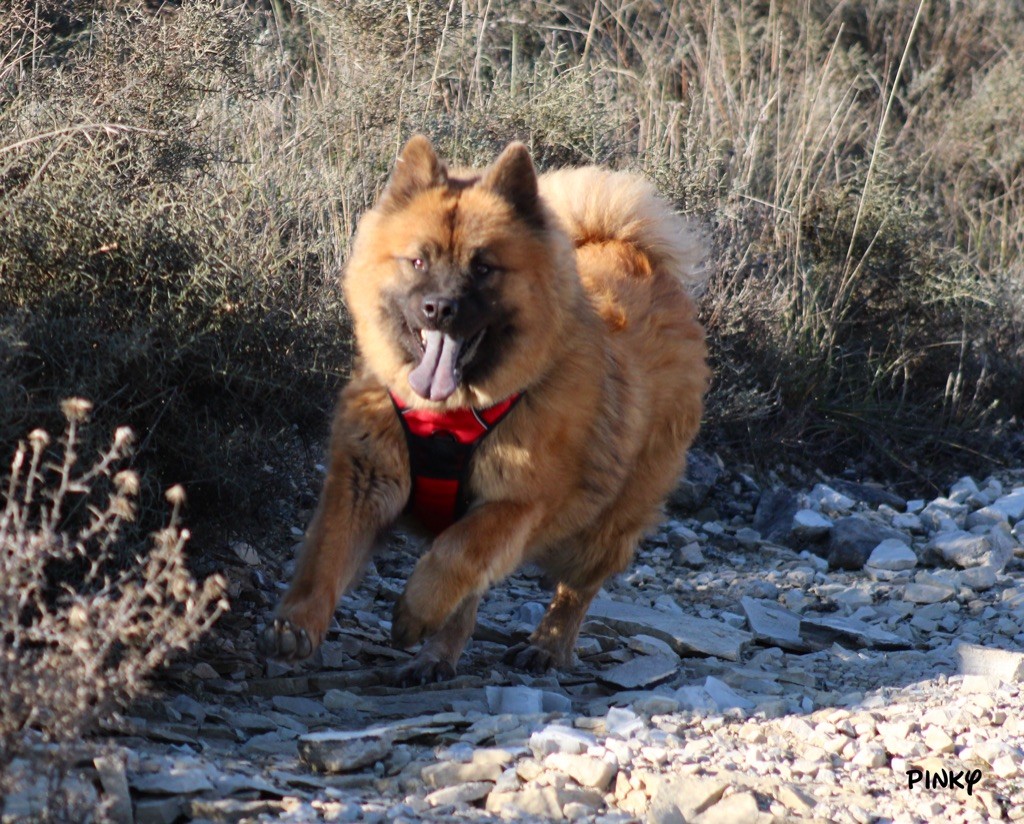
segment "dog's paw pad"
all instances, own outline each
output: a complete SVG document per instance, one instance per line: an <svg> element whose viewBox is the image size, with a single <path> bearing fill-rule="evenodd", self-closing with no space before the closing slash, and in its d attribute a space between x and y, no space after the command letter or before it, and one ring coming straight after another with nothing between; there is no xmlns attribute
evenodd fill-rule
<svg viewBox="0 0 1024 824"><path fill-rule="evenodd" d="M284 661L296 661L309 657L314 649L308 632L286 619L276 617L264 630L258 640L258 648L261 654L266 657Z"/></svg>

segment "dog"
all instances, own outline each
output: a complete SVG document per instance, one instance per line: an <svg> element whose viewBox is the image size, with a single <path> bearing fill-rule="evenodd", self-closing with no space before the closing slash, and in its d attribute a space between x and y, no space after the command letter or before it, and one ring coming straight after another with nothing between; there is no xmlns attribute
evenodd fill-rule
<svg viewBox="0 0 1024 824"><path fill-rule="evenodd" d="M528 562L536 563L556 584L553 599L528 642L510 650L509 663L530 671L572 667L578 631L591 601L607 577L624 570L684 468L686 453L699 428L709 376L705 338L689 288L699 282L703 249L698 236L640 176L591 166L537 175L526 146L513 142L483 171L449 169L424 135L406 143L382 196L359 222L342 282L359 351L352 379L342 391L333 422L328 473L292 582L259 642L266 655L289 661L308 657L323 639L340 596L353 584L380 536L408 509L437 534L419 559L393 612L392 641L401 648L424 644L398 676L407 685L450 678L475 625L478 602L488 588Z"/></svg>

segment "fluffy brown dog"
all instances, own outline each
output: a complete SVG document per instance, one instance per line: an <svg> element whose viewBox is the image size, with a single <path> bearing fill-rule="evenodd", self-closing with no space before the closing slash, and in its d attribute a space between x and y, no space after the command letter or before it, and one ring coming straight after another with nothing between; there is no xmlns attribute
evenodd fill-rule
<svg viewBox="0 0 1024 824"><path fill-rule="evenodd" d="M439 483L457 497L454 524L434 524L441 531L417 564L393 613L392 637L402 648L426 641L400 678L413 682L449 677L475 624L477 604L484 591L527 561L536 562L558 583L552 602L529 641L510 656L515 665L536 670L571 665L580 624L594 595L608 576L624 569L684 466L686 450L697 433L708 376L704 335L685 287L695 281L701 250L694 235L641 177L589 167L537 176L525 146L512 143L486 171L448 170L425 137L410 139L379 202L360 222L343 282L361 356L353 378L341 395L333 426L329 472L292 584L260 641L266 654L287 660L308 656L323 639L339 597L354 581L378 538L406 508L412 494L427 521L453 501L434 502ZM487 436L467 449L455 447L456 479L437 483L430 461L460 436L413 437L409 415L426 421L474 418Z"/></svg>

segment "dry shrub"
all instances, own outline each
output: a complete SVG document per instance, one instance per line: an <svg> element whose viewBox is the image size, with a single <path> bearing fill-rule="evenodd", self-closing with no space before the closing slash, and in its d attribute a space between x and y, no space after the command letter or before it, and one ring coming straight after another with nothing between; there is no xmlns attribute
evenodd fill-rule
<svg viewBox="0 0 1024 824"><path fill-rule="evenodd" d="M12 761L19 756L31 759L42 753L57 760L48 767L61 769L60 751L39 746L49 744L73 744L146 689L148 677L173 655L191 646L228 606L222 597L224 583L217 575L198 585L186 568L184 548L189 536L178 518L184 492L176 486L167 493L173 507L168 524L153 535L150 548L138 547L135 562L127 566L119 559L125 526L135 518L140 480L132 470L121 468L131 453L132 432L119 427L110 445L87 467L81 467L78 450L89 403L73 398L62 405L68 424L55 450L46 432L37 428L17 447L5 485L3 510L0 514L0 684L0 796Z"/></svg>

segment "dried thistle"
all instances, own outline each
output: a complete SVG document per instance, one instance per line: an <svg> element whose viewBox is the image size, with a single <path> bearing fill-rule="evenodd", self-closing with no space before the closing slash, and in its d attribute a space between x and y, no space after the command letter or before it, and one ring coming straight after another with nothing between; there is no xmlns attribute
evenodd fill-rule
<svg viewBox="0 0 1024 824"><path fill-rule="evenodd" d="M70 398L61 402L61 410L67 420L72 423L82 423L86 422L93 407L91 402L82 398Z"/></svg>

